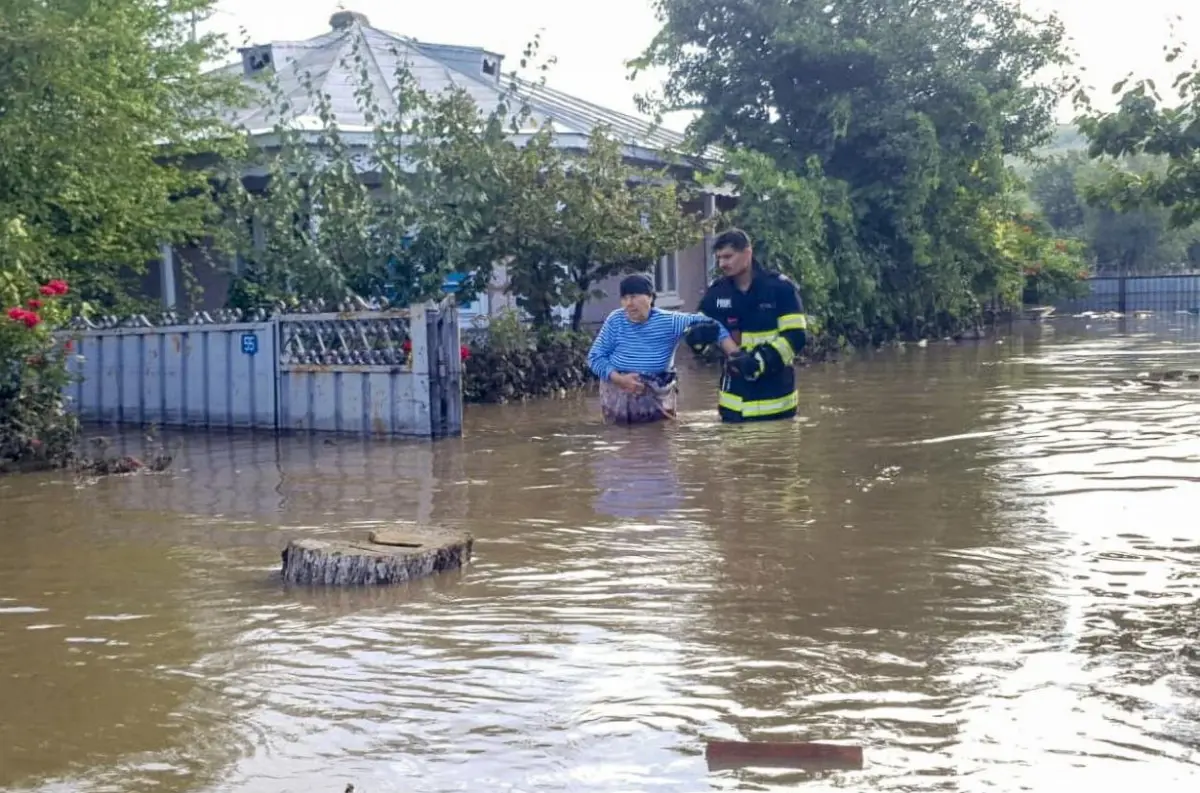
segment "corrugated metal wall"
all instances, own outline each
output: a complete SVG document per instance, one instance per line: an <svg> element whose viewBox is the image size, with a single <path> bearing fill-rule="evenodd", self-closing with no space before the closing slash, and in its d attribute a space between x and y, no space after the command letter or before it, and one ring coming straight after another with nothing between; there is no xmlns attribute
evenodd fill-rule
<svg viewBox="0 0 1200 793"><path fill-rule="evenodd" d="M1076 313L1085 311L1102 312L1132 312L1136 311L1169 312L1184 311L1194 313L1200 310L1200 274L1171 274L1169 275L1119 276L1098 276L1089 279L1090 294L1081 299L1056 303L1058 311Z"/></svg>
<svg viewBox="0 0 1200 793"><path fill-rule="evenodd" d="M81 379L69 388L80 417L86 420L177 426L274 428L276 412L275 325L270 322L248 324L90 330L76 334L78 357L71 366ZM243 349L254 345L253 353Z"/></svg>
<svg viewBox="0 0 1200 793"><path fill-rule="evenodd" d="M425 437L461 434L461 376L437 361L458 360L458 315L450 301L436 308L416 307L404 311L285 315L261 322L94 329L70 332L78 347L70 366L78 381L67 387L71 403L83 420L182 427L235 428ZM430 350L430 326L434 327L433 344L453 344L453 357Z"/></svg>

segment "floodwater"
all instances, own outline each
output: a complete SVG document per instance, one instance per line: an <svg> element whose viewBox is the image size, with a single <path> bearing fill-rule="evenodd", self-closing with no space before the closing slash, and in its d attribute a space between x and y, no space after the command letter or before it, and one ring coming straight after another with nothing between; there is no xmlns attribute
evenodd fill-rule
<svg viewBox="0 0 1200 793"><path fill-rule="evenodd" d="M686 372L683 421L677 426L625 429L601 427L593 398L468 410L466 438L433 444L185 435L170 473L77 483L61 475L0 479L0 789L7 791L193 791L355 793L459 791L663 791L752 790L1055 791L1101 785L1190 792L1200 777L1200 383L1159 390L1114 388L1109 379L1156 368L1200 368L1200 318L1171 317L1122 323L1069 320L1026 326L1004 342L891 349L802 372L803 417L791 424L723 428L713 420L710 370ZM290 536L359 534L398 519L465 527L478 537L476 562L462 572L392 589L286 592L275 582L279 550ZM862 770L708 769L702 752L705 738L844 741L866 747Z"/></svg>

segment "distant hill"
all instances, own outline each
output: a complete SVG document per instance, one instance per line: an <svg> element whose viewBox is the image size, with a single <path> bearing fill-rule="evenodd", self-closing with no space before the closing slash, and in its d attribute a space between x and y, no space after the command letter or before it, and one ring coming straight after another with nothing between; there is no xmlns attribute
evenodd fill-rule
<svg viewBox="0 0 1200 793"><path fill-rule="evenodd" d="M1076 151L1081 152L1085 151L1088 145L1088 141L1073 124L1058 124L1055 129L1053 137L1047 145L1036 149L1034 153L1037 157L1060 156ZM1030 161L1008 156L1007 161L1022 178L1029 178L1035 166Z"/></svg>

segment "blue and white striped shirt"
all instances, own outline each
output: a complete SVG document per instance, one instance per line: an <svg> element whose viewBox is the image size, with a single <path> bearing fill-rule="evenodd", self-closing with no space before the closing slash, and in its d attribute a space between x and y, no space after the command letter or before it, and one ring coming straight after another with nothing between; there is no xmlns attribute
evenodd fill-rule
<svg viewBox="0 0 1200 793"><path fill-rule="evenodd" d="M713 320L705 315L678 312L652 308L646 322L633 323L622 308L612 311L605 320L589 352L588 361L593 372L604 381L614 372L650 375L668 371L673 367L674 353L679 341L690 326ZM718 323L719 339L723 340L731 334Z"/></svg>

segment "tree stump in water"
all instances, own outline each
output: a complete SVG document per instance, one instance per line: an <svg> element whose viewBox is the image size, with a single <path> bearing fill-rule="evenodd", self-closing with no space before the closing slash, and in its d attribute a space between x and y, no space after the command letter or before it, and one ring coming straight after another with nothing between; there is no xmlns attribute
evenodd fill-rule
<svg viewBox="0 0 1200 793"><path fill-rule="evenodd" d="M342 586L392 584L403 582L464 566L470 559L473 548L473 537L468 533L437 529L401 527L372 532L366 541L332 541L304 539L290 541L282 553L282 580L289 584Z"/></svg>

